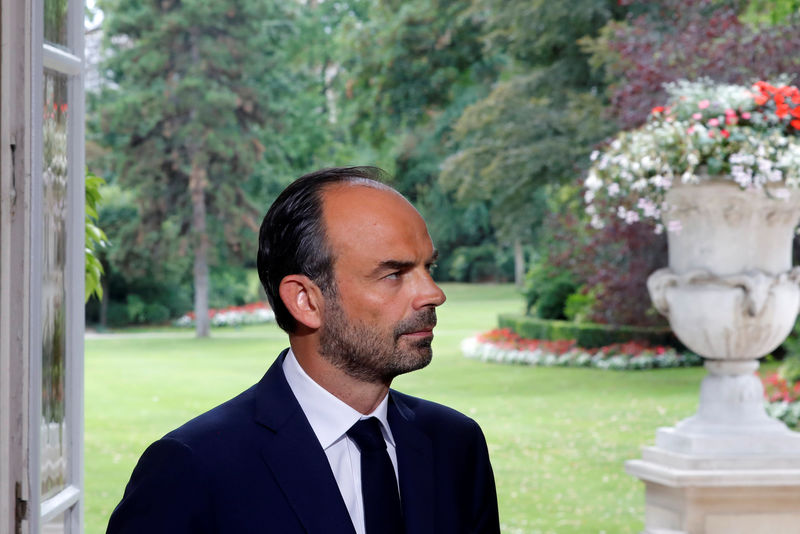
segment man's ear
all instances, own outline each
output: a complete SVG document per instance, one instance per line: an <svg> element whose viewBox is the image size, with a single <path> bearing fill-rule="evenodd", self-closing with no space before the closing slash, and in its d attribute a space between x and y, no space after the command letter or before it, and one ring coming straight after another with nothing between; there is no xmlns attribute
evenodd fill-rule
<svg viewBox="0 0 800 534"><path fill-rule="evenodd" d="M284 276L279 285L279 294L282 301L288 310L297 322L311 329L317 330L322 325L322 317L323 299L321 290L311 279L304 275L298 274Z"/></svg>

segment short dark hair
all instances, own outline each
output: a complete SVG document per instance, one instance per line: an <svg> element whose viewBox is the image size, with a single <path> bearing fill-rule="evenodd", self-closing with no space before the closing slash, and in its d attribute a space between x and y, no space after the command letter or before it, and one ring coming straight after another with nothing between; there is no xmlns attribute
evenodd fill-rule
<svg viewBox="0 0 800 534"><path fill-rule="evenodd" d="M326 296L335 295L335 282L333 272L334 259L326 237L322 209L322 194L325 188L336 184L349 183L390 190L392 189L382 182L387 173L376 167L343 167L322 169L302 176L289 185L277 198L267 212L260 227L257 266L259 277L275 316L277 324L285 331L291 333L296 329L296 321L282 301L279 294L279 286L284 277L291 274L303 274L316 283Z"/></svg>

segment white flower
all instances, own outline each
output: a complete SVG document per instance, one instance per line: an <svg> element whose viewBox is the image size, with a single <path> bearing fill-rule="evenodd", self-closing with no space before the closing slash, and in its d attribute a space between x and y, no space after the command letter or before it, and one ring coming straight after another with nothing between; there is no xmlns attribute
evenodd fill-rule
<svg viewBox="0 0 800 534"><path fill-rule="evenodd" d="M672 220L667 223L667 231L672 233L679 234L682 230L682 225L680 221L681 220Z"/></svg>
<svg viewBox="0 0 800 534"><path fill-rule="evenodd" d="M660 215L659 211L656 206L651 200L644 198L640 198L637 203L637 207L642 211L644 216L650 218L656 218Z"/></svg>
<svg viewBox="0 0 800 534"><path fill-rule="evenodd" d="M791 195L789 190L785 188L778 188L780 189L776 189L771 192L772 196L778 199L784 200L789 199Z"/></svg>
<svg viewBox="0 0 800 534"><path fill-rule="evenodd" d="M603 182L597 175L597 173L592 170L589 173L584 183L585 187L590 191L596 191L603 186Z"/></svg>
<svg viewBox="0 0 800 534"><path fill-rule="evenodd" d="M743 167L739 165L735 165L731 167L731 176L738 185L743 188L749 187L752 183L752 171Z"/></svg>
<svg viewBox="0 0 800 534"><path fill-rule="evenodd" d="M632 210L628 211L625 217L625 222L628 224L632 224L639 221L640 219L639 214L635 211Z"/></svg>

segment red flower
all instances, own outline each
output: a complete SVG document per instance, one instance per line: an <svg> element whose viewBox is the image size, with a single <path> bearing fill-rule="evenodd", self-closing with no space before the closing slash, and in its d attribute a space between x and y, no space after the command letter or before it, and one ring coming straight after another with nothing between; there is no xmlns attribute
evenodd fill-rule
<svg viewBox="0 0 800 534"><path fill-rule="evenodd" d="M770 98L766 95L762 93L757 93L759 94L753 94L753 98L754 98L756 104L760 106L764 105L769 99Z"/></svg>
<svg viewBox="0 0 800 534"><path fill-rule="evenodd" d="M730 137L730 134L728 130L722 129L721 129L720 133L726 139Z"/></svg>

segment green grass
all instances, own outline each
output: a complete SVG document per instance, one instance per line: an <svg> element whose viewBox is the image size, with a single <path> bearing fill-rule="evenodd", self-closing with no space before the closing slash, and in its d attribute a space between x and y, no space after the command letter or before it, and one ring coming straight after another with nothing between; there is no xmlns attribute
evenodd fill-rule
<svg viewBox="0 0 800 534"><path fill-rule="evenodd" d="M463 358L458 343L465 337L495 326L498 312L521 312L522 300L511 286L444 284L449 301L441 308L434 346L434 360L428 368L396 379L394 388L447 404L477 419L487 436L498 488L503 533L636 533L643 527L643 484L623 473L624 460L640 457L639 447L653 442L656 427L672 424L696 411L699 383L705 373L701 368L626 372L565 368L537 368L483 363ZM214 329L211 339L195 340L190 332L168 332L157 337L124 336L86 340L86 534L100 534L119 499L135 462L148 444L185 421L227 399L256 382L287 342L285 336L274 324L236 329Z"/></svg>

